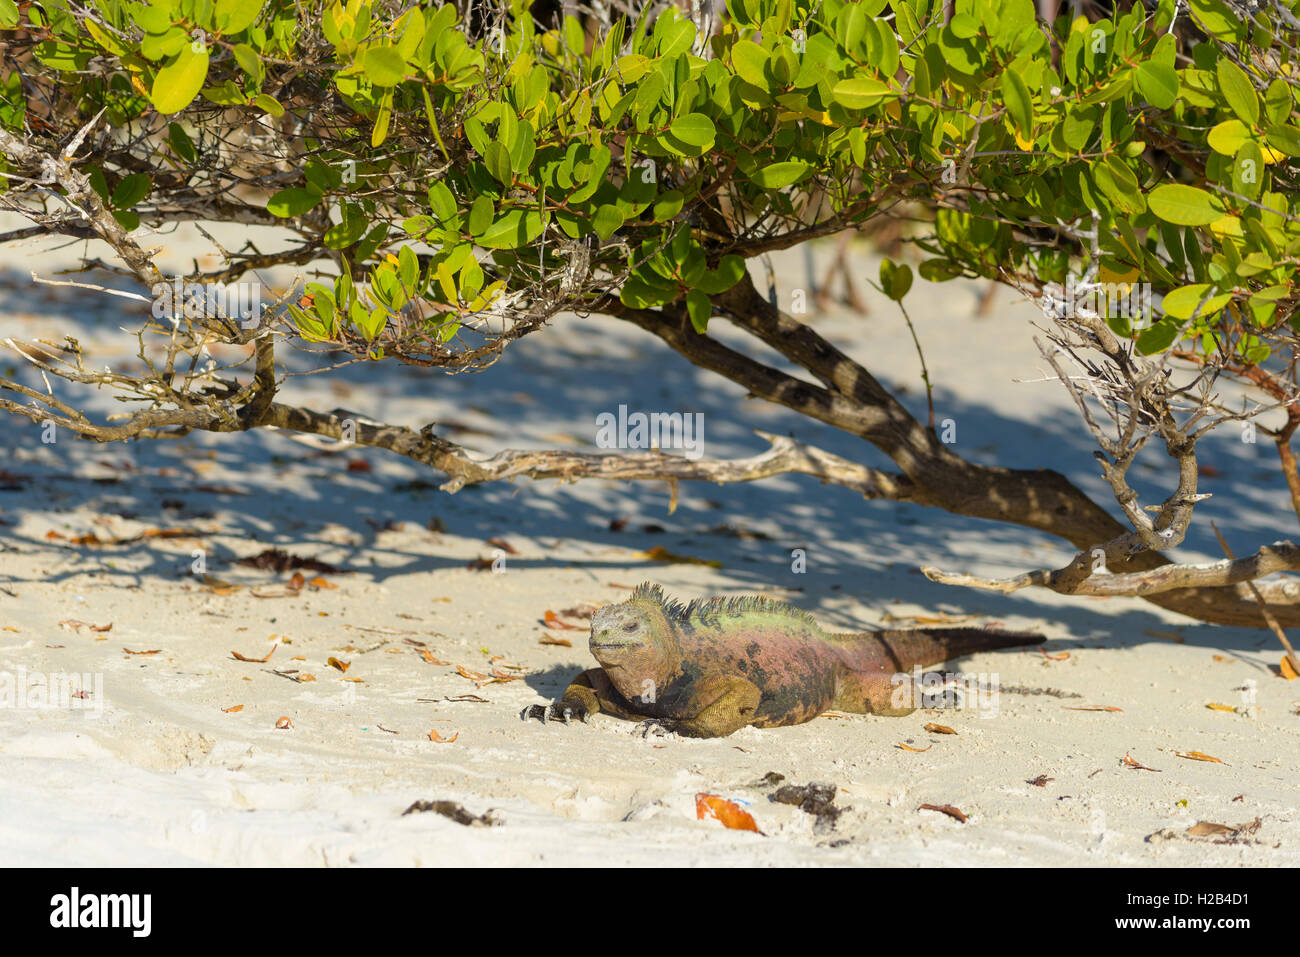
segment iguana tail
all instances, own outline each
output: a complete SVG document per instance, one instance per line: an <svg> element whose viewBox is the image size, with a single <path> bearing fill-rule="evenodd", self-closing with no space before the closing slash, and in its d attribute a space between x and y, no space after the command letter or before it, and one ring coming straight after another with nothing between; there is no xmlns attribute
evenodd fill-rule
<svg viewBox="0 0 1300 957"><path fill-rule="evenodd" d="M852 642L853 658L861 656L871 660L862 662L865 670L908 672L916 666L930 666L977 652L1040 644L1046 640L1042 634L974 627L898 629L839 636Z"/></svg>

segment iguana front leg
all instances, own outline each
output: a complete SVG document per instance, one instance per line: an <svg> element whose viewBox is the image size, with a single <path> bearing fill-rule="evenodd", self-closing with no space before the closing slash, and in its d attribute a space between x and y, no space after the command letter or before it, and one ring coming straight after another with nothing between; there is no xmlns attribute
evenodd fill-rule
<svg viewBox="0 0 1300 957"><path fill-rule="evenodd" d="M520 719L562 720L566 723L575 717L583 721L589 716L603 711L623 718L636 720L645 716L633 710L633 705L613 686L602 668L594 668L581 673L566 689L561 699L548 705L533 705L525 708Z"/></svg>
<svg viewBox="0 0 1300 957"><path fill-rule="evenodd" d="M761 695L759 688L747 679L736 676L713 675L701 679L691 686L671 708L672 717L662 723L668 729L689 737L721 737L726 736L752 723Z"/></svg>

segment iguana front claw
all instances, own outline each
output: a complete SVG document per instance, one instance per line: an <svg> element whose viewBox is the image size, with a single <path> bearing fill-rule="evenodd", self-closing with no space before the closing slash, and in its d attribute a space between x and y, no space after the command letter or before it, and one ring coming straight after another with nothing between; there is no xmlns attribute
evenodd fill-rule
<svg viewBox="0 0 1300 957"><path fill-rule="evenodd" d="M649 738L652 734L656 737L662 737L677 731L676 722L669 719L653 718L648 718L643 720L637 725L642 739Z"/></svg>
<svg viewBox="0 0 1300 957"><path fill-rule="evenodd" d="M545 723L549 720L561 721L567 725L573 717L585 723L589 713L588 709L582 703L569 699L561 699L545 705L536 704L527 707L521 712L520 719L525 721L535 718Z"/></svg>

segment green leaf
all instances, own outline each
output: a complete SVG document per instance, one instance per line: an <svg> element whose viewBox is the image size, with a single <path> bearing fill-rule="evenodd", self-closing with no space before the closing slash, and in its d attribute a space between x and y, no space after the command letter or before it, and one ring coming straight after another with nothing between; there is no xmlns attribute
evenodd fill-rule
<svg viewBox="0 0 1300 957"><path fill-rule="evenodd" d="M760 166L750 177L751 181L766 189L776 189L783 188L804 179L813 169L813 165L802 161L789 161Z"/></svg>
<svg viewBox="0 0 1300 957"><path fill-rule="evenodd" d="M274 194L267 202L267 209L272 215L282 218L291 218L301 215L314 207L323 199L323 195L317 190L313 188L301 188L295 187L282 190Z"/></svg>
<svg viewBox="0 0 1300 957"><path fill-rule="evenodd" d="M1138 89L1150 104L1158 109L1169 109L1176 102L1179 91L1179 81L1178 76L1172 65L1152 60L1141 62L1136 71L1136 81Z"/></svg>
<svg viewBox="0 0 1300 957"><path fill-rule="evenodd" d="M617 207L612 205L602 205L597 210L593 220L593 228L602 241L608 241L624 224L624 217Z"/></svg>
<svg viewBox="0 0 1300 957"><path fill-rule="evenodd" d="M366 51L363 61L363 68L366 76L375 86L390 87L401 83L405 77L407 69L404 59L395 47L384 45L372 47Z"/></svg>
<svg viewBox="0 0 1300 957"><path fill-rule="evenodd" d="M1252 127L1258 125L1259 115L1259 99L1256 91L1247 74L1233 62L1222 55L1216 65L1216 72L1219 82L1220 90L1231 109L1243 122Z"/></svg>
<svg viewBox="0 0 1300 957"><path fill-rule="evenodd" d="M837 103L850 109L864 109L881 101L885 96L893 95L893 91L879 80L863 77L840 80L832 89L832 97Z"/></svg>
<svg viewBox="0 0 1300 957"><path fill-rule="evenodd" d="M767 51L757 44L746 40L735 43L732 49L732 60L734 71L741 79L766 92L770 89L765 70L769 58Z"/></svg>
<svg viewBox="0 0 1300 957"><path fill-rule="evenodd" d="M1234 119L1221 122L1211 129L1208 135L1208 143L1214 151L1226 156L1234 156L1250 136L1250 130L1241 120Z"/></svg>
<svg viewBox="0 0 1300 957"><path fill-rule="evenodd" d="M880 270L880 280L882 289L889 298L896 301L901 301L913 284L913 274L911 268L906 264L897 264L886 258L881 261Z"/></svg>
<svg viewBox="0 0 1300 957"><path fill-rule="evenodd" d="M144 199L149 192L151 185L150 178L145 174L137 173L126 176L119 182L112 195L112 205L118 209L129 209Z"/></svg>
<svg viewBox="0 0 1300 957"><path fill-rule="evenodd" d="M192 44L185 44L156 75L151 89L150 98L154 106L160 113L169 114L179 112L192 102L202 87L207 75L210 54L205 46L199 54L195 52Z"/></svg>
<svg viewBox="0 0 1300 957"><path fill-rule="evenodd" d="M1142 331L1137 338L1137 348L1144 356L1162 352L1170 346L1176 339L1181 328L1181 323L1174 321L1161 321Z"/></svg>
<svg viewBox="0 0 1300 957"><path fill-rule="evenodd" d="M215 10L217 28L225 35L237 34L251 26L258 16L263 6L263 0L217 0Z"/></svg>
<svg viewBox="0 0 1300 957"><path fill-rule="evenodd" d="M700 290L691 290L686 297L686 303L688 312L692 325L698 334L704 334L707 330L707 326L712 314L712 304L708 296Z"/></svg>
<svg viewBox="0 0 1300 957"><path fill-rule="evenodd" d="M671 135L682 142L694 147L704 150L711 148L716 137L716 128L713 122L706 116L700 113L687 113L673 121L669 129Z"/></svg>
<svg viewBox="0 0 1300 957"><path fill-rule="evenodd" d="M526 211L518 209L514 209L507 212L495 222L476 240L478 244L486 248L497 249L513 249L522 247L533 241L541 234L543 225L540 213L535 210Z"/></svg>
<svg viewBox="0 0 1300 957"><path fill-rule="evenodd" d="M253 103L273 117L278 118L284 115L285 109L272 95L265 93L259 93L254 99Z"/></svg>
<svg viewBox="0 0 1300 957"><path fill-rule="evenodd" d="M1232 169L1232 186L1234 192L1252 199L1257 199L1261 191L1264 166L1262 151L1258 143L1252 139L1243 143L1234 159Z"/></svg>
<svg viewBox="0 0 1300 957"><path fill-rule="evenodd" d="M1213 287L1208 284L1194 284L1178 288L1165 295L1160 310L1167 316L1184 321L1190 319L1199 306L1199 317L1210 317L1219 312L1232 298L1230 294L1208 295ZM1202 306L1202 298L1206 300Z"/></svg>
<svg viewBox="0 0 1300 957"><path fill-rule="evenodd" d="M959 13L952 18L949 24L954 35L962 39L969 39L979 34L979 23L970 13Z"/></svg>
<svg viewBox="0 0 1300 957"><path fill-rule="evenodd" d="M1023 80L1015 70L1009 68L1004 70L1000 78L1000 84L1004 102L1008 112L1017 130L1023 139L1029 139L1033 128L1033 108L1029 92Z"/></svg>
<svg viewBox="0 0 1300 957"><path fill-rule="evenodd" d="M191 138L180 124L173 122L168 126L168 138L173 150L180 159L192 164L197 158L197 151Z"/></svg>
<svg viewBox="0 0 1300 957"><path fill-rule="evenodd" d="M471 236L478 236L484 233L493 222L495 215L495 209L492 199L485 195L478 195L471 206L467 221L467 229Z"/></svg>
<svg viewBox="0 0 1300 957"><path fill-rule="evenodd" d="M446 223L452 220L457 211L457 205L453 194L443 181L438 181L428 188L428 198L431 211L439 222Z"/></svg>
<svg viewBox="0 0 1300 957"><path fill-rule="evenodd" d="M1148 196L1148 202L1152 212L1162 220L1179 225L1196 226L1206 225L1219 219L1225 214L1222 203L1204 190L1184 184L1164 184L1155 188Z"/></svg>
<svg viewBox="0 0 1300 957"><path fill-rule="evenodd" d="M746 271L745 262L741 255L729 254L722 258L715 270L705 272L695 283L696 288L709 295L718 295L732 288L744 275Z"/></svg>

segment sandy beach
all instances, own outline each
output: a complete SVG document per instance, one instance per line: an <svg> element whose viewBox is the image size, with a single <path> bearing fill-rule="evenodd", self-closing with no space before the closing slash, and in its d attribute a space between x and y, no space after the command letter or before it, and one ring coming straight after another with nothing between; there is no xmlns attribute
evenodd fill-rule
<svg viewBox="0 0 1300 957"><path fill-rule="evenodd" d="M674 513L664 484L518 482L439 492L440 475L381 451L303 443L284 433L197 435L166 442L95 446L9 417L0 421L0 674L77 677L75 707L45 707L31 698L0 709L0 865L729 865L1298 866L1300 685L1278 675L1278 642L1269 632L1205 626L1135 599L1074 599L1028 590L1005 596L929 583L919 565L997 577L1068 562L1068 546L1032 531L859 496L795 475L729 487L684 484ZM998 677L996 713L923 709L907 717L827 716L802 725L705 740L650 735L609 715L570 725L520 721L522 708L556 698L576 673L592 666L583 612L649 579L677 598L760 593L795 602L836 632L927 624L996 624L1045 633L1046 645L970 656L943 669ZM885 460L858 440L753 399L624 322L568 316L515 344L484 374L448 376L394 364L368 364L286 381L285 400L417 427L429 422L474 451L554 447L595 450L598 415L628 409L702 413L704 455L723 459L762 451L756 430L791 435L867 465ZM919 283L907 299L936 389L936 418L952 420L958 451L980 462L1059 469L1118 515L1065 390L1049 377L1033 343L1035 309L1002 290L986 318L974 317L979 286ZM33 243L10 255L0 279L3 336L31 342L77 335L94 366L134 363L139 307L92 290L32 285L30 271L51 277L88 248L79 243L56 250ZM1218 560L1211 518L1240 552L1297 532L1272 448L1224 433L1203 442L1207 500L1177 558ZM829 311L815 325L924 415L926 401L915 350L898 310L870 291L868 316ZM833 823L771 798L778 780L781 785L832 784L841 813ZM697 793L715 794L748 810L761 834L696 819ZM182 269L203 245L185 226L160 238L163 266ZM56 383L60 396L102 414L121 410L109 395ZM437 812L402 814L416 801L452 801L487 821L466 825ZM315 563L299 569L238 564L272 549ZM1156 452L1134 475L1154 495L1170 478ZM805 276L801 255L776 260L783 296ZM1233 836L1187 834L1200 821L1242 829ZM879 259L861 247L857 274L875 276ZM292 356L293 371L311 369L311 356ZM920 806L952 806L964 820Z"/></svg>

